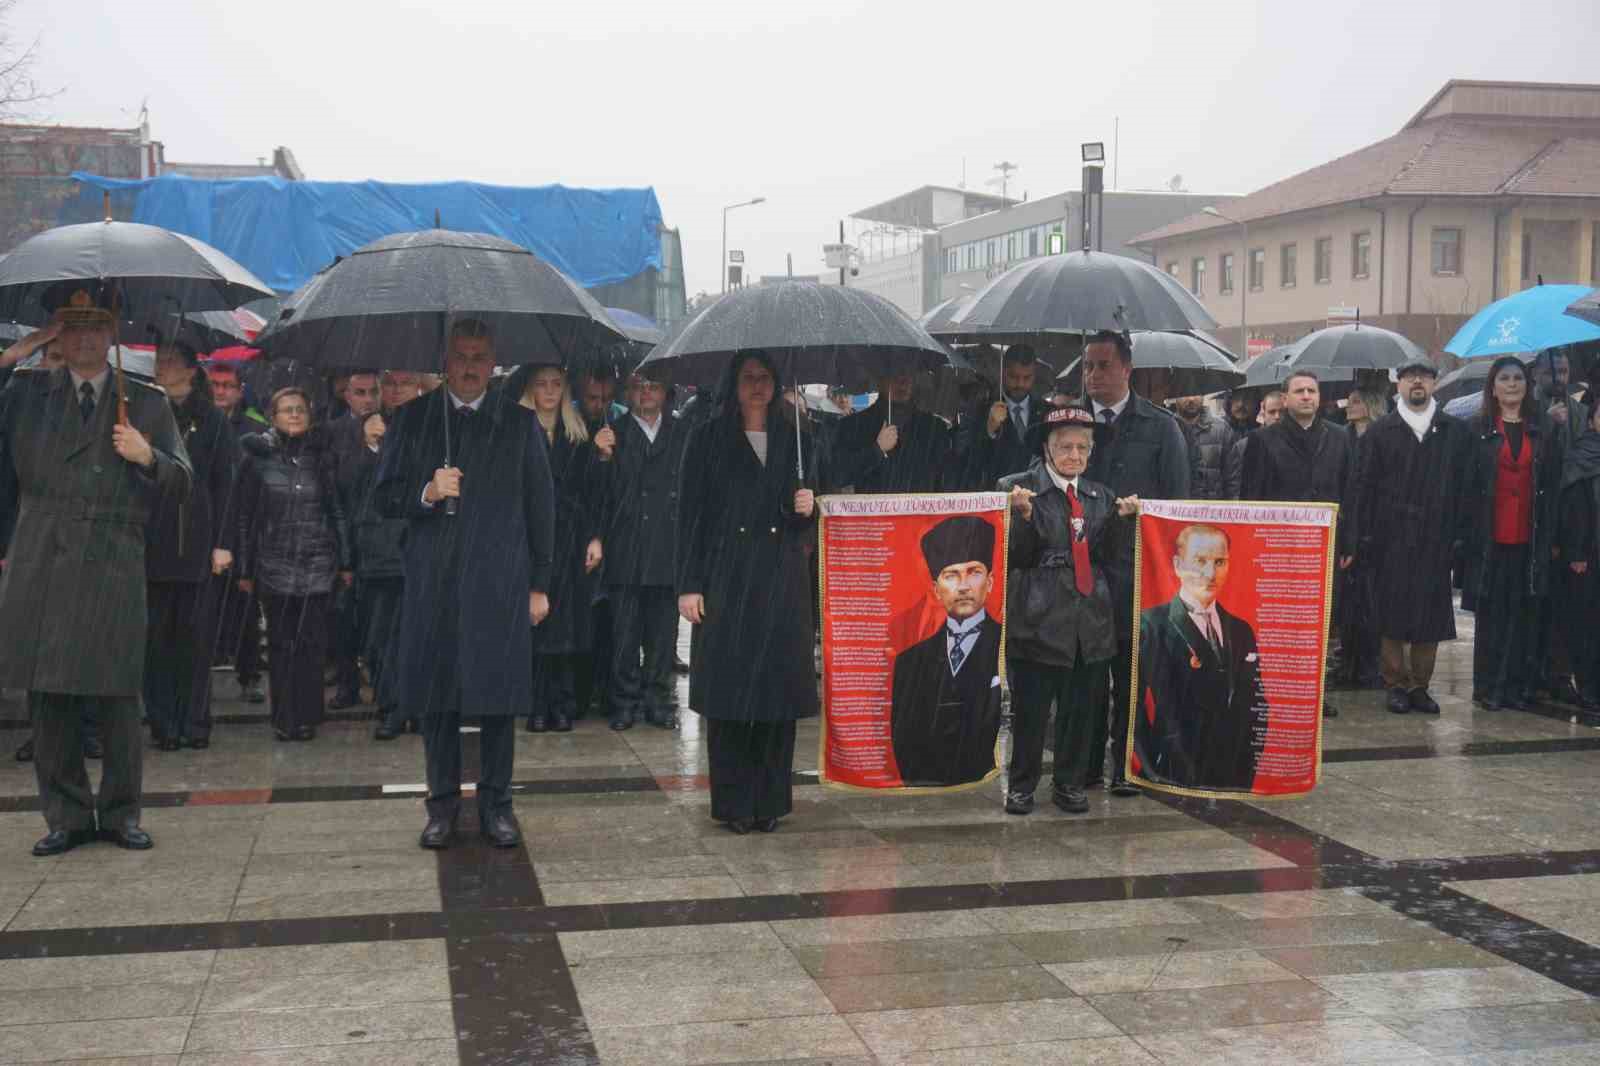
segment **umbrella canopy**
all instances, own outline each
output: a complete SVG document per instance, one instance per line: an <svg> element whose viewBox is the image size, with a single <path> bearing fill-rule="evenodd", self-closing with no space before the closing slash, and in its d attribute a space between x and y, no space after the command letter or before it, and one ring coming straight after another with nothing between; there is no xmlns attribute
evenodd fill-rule
<svg viewBox="0 0 1600 1066"><path fill-rule="evenodd" d="M1243 367L1245 379L1240 388L1273 388L1282 384L1294 367L1289 361L1295 353L1296 345L1279 345L1260 354ZM1306 367L1305 369L1313 369L1321 382L1352 382L1357 371L1348 368Z"/></svg>
<svg viewBox="0 0 1600 1066"><path fill-rule="evenodd" d="M622 308L606 307L605 311L613 324L619 328L628 342L654 345L659 343L665 338L665 331L652 319L639 313Z"/></svg>
<svg viewBox="0 0 1600 1066"><path fill-rule="evenodd" d="M917 323L932 336L938 337L950 330L951 322L965 312L977 295L975 291L961 294L941 302L918 318Z"/></svg>
<svg viewBox="0 0 1600 1066"><path fill-rule="evenodd" d="M1477 358L1441 376L1438 380L1434 395L1442 404L1468 394L1480 392L1483 387L1493 360L1485 358ZM1517 356L1525 363L1531 364L1534 356L1526 354Z"/></svg>
<svg viewBox="0 0 1600 1066"><path fill-rule="evenodd" d="M223 253L186 235L138 223L107 221L57 227L26 240L0 259L0 317L16 322L42 324L50 319L42 299L46 292L63 281L112 280L124 315L135 318L147 315L232 309L247 301L273 294L263 282Z"/></svg>
<svg viewBox="0 0 1600 1066"><path fill-rule="evenodd" d="M773 359L784 387L797 383L840 385L854 392L869 391L881 376L953 365L968 367L965 360L958 360L892 303L867 291L810 282L789 282L749 287L722 297L701 311L672 338L647 355L639 369L669 370L677 383L714 387L737 352L761 350Z"/></svg>
<svg viewBox="0 0 1600 1066"><path fill-rule="evenodd" d="M1304 369L1316 371L1321 378L1323 370L1384 370L1396 368L1415 359L1428 359L1427 352L1398 333L1366 325L1354 324L1330 327L1314 332L1291 346L1291 352L1285 361L1289 370Z"/></svg>
<svg viewBox="0 0 1600 1066"><path fill-rule="evenodd" d="M1464 359L1491 358L1502 355L1534 352L1553 347L1600 340L1600 316L1592 321L1567 313L1569 307L1582 301L1591 291L1588 286L1540 284L1487 305L1464 324L1444 347L1445 351Z"/></svg>
<svg viewBox="0 0 1600 1066"><path fill-rule="evenodd" d="M1151 331L1132 333L1132 366L1134 370L1166 369L1171 372L1169 393L1180 396L1201 395L1237 387L1245 382L1246 375L1236 367L1231 353L1213 338L1202 334ZM1058 375L1068 392L1081 392L1081 360L1076 360Z"/></svg>
<svg viewBox="0 0 1600 1066"><path fill-rule="evenodd" d="M1570 306L1565 309L1565 314L1576 317L1590 323L1600 324L1600 289L1594 289L1574 301Z"/></svg>
<svg viewBox="0 0 1600 1066"><path fill-rule="evenodd" d="M290 358L323 368L379 367L432 373L440 368L448 334L455 321L473 319L484 323L493 339L497 363L583 365L626 337L597 302L570 279L525 248L491 235L434 229L383 237L334 262L284 302L278 316L254 341L271 358Z"/></svg>
<svg viewBox="0 0 1600 1066"><path fill-rule="evenodd" d="M162 314L123 324L119 332L124 344L154 345L173 338L186 342L203 354L226 348L247 345L265 324L259 317L242 308L229 311L215 310L180 315Z"/></svg>
<svg viewBox="0 0 1600 1066"><path fill-rule="evenodd" d="M1178 281L1149 263L1103 252L1085 251L1043 257L1015 266L990 282L941 332L946 339L959 339L1024 342L1044 334L1067 332L1081 334L1102 331L1169 331L1216 328L1217 323Z"/></svg>

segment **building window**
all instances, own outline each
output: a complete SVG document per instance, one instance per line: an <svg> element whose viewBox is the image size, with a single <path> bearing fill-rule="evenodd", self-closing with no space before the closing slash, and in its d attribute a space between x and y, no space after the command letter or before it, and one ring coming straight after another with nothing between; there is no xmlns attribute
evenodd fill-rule
<svg viewBox="0 0 1600 1066"><path fill-rule="evenodd" d="M1179 265L1178 261L1169 261L1166 266L1166 271L1172 278L1178 278L1179 274Z"/></svg>
<svg viewBox="0 0 1600 1066"><path fill-rule="evenodd" d="M1523 232L1521 242L1521 280L1526 281L1530 280L1533 276L1532 262L1533 256L1533 245L1531 233Z"/></svg>
<svg viewBox="0 0 1600 1066"><path fill-rule="evenodd" d="M1247 266L1247 280L1249 288L1253 291L1260 291L1264 284L1265 260L1265 250L1258 248L1249 251Z"/></svg>
<svg viewBox="0 0 1600 1066"><path fill-rule="evenodd" d="M1040 234L1038 228L1034 228L1028 232L1028 254L1030 258L1035 257L1039 255L1039 242Z"/></svg>
<svg viewBox="0 0 1600 1066"><path fill-rule="evenodd" d="M1294 288L1297 283L1297 244L1291 243L1280 246L1280 278L1281 286L1285 288Z"/></svg>
<svg viewBox="0 0 1600 1066"><path fill-rule="evenodd" d="M957 249L951 249L947 251L946 260L946 273L952 273L957 272L959 268L959 257Z"/></svg>
<svg viewBox="0 0 1600 1066"><path fill-rule="evenodd" d="M1352 235L1351 248L1351 259L1352 279L1364 279L1370 276L1371 233L1363 231Z"/></svg>
<svg viewBox="0 0 1600 1066"><path fill-rule="evenodd" d="M1202 257L1194 257L1191 262L1191 293L1197 297L1203 296L1206 265L1206 260Z"/></svg>
<svg viewBox="0 0 1600 1066"><path fill-rule="evenodd" d="M1219 293L1229 293L1233 292L1234 257L1232 253L1223 253L1219 260L1219 278L1218 285Z"/></svg>
<svg viewBox="0 0 1600 1066"><path fill-rule="evenodd" d="M1458 228L1434 228L1432 232L1431 245L1431 270L1435 276L1459 276L1461 269L1461 256L1462 230Z"/></svg>
<svg viewBox="0 0 1600 1066"><path fill-rule="evenodd" d="M1315 239L1314 248L1314 279L1316 283L1331 283L1332 272L1333 242L1331 237L1324 237Z"/></svg>

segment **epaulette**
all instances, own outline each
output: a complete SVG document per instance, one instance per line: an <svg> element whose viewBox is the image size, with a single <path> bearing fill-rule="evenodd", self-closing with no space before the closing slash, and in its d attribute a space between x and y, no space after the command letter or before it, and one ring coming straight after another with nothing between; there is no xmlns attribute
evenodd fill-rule
<svg viewBox="0 0 1600 1066"><path fill-rule="evenodd" d="M133 375L125 374L124 381L131 386L138 386L150 391L156 392L164 398L167 396L166 390L161 386L152 381Z"/></svg>

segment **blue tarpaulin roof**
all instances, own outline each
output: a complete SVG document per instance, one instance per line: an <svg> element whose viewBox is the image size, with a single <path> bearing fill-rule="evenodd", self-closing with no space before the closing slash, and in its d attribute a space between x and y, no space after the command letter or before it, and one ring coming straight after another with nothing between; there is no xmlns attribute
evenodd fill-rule
<svg viewBox="0 0 1600 1066"><path fill-rule="evenodd" d="M336 258L387 234L434 228L435 211L444 229L490 233L526 247L586 288L624 281L660 264L661 210L652 188L595 190L560 186L514 187L461 182L417 183L289 181L273 176L214 181L173 175L144 180L125 180L78 172L71 176L82 185L78 198L62 208L63 223L102 218L102 192L110 191L119 208L132 198L131 221L156 225L197 238L228 254L278 291L291 292Z"/></svg>

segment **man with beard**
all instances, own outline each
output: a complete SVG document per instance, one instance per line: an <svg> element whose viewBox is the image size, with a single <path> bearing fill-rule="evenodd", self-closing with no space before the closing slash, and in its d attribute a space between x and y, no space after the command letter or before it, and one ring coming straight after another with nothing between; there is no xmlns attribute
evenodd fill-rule
<svg viewBox="0 0 1600 1066"><path fill-rule="evenodd" d="M1174 401L1174 408L1186 432L1193 462L1190 494L1193 499L1215 500L1226 499L1224 478L1228 455L1238 436L1229 423L1214 416L1207 410L1203 396L1184 396Z"/></svg>
<svg viewBox="0 0 1600 1066"><path fill-rule="evenodd" d="M1350 491L1355 471L1355 451L1350 434L1323 419L1319 378L1309 370L1294 371L1284 383L1286 417L1248 437L1242 463L1240 499L1254 501L1307 502L1343 504L1352 498ZM1348 569L1353 561L1348 545L1352 543L1351 518L1347 513L1338 524L1336 547L1340 569ZM1337 717L1337 709L1324 702L1323 717Z"/></svg>
<svg viewBox="0 0 1600 1066"><path fill-rule="evenodd" d="M905 373L880 378L878 400L868 408L843 419L833 433L830 482L838 486L853 486L857 493L903 493L936 492L953 480L949 429L941 419L918 409L913 398L913 374Z"/></svg>
<svg viewBox="0 0 1600 1066"><path fill-rule="evenodd" d="M404 713L422 719L426 765L428 821L419 842L426 849L448 847L461 805L462 715L479 716L481 765L475 803L482 833L494 847L515 847L521 840L510 793L517 717L533 704L532 629L548 616L554 533L553 483L543 433L536 417L512 398L487 396L495 357L489 328L477 320L458 318L447 341L445 395L424 397L401 409L380 457L376 493L386 515L408 520L404 549L406 577L397 669Z"/></svg>
<svg viewBox="0 0 1600 1066"><path fill-rule="evenodd" d="M901 651L893 663L891 733L897 768L903 784L946 786L977 781L993 770L1001 710L999 666L1002 625L987 615L986 603L993 584L995 528L989 521L974 514L945 518L921 537L921 548L936 596L946 613L945 624L926 639Z"/></svg>
<svg viewBox="0 0 1600 1066"><path fill-rule="evenodd" d="M380 410L381 390L379 374L375 370L357 369L347 376L343 395L346 412L329 423L330 445L336 464L336 480L347 515L354 515L358 501L353 494L355 483L371 455L366 424L367 418ZM361 703L361 672L359 660L363 641L363 609L360 603L360 585L339 588L335 593L332 649L335 666L335 694L328 707L340 711Z"/></svg>
<svg viewBox="0 0 1600 1066"><path fill-rule="evenodd" d="M1081 362L1084 387L1097 422L1111 427L1107 442L1095 448L1085 476L1110 488L1115 499L1135 496L1145 499L1168 500L1189 498L1191 466L1187 442L1176 416L1132 391L1132 347L1126 334L1108 331L1093 335L1085 346ZM1112 794L1131 797L1139 791L1125 779L1126 745L1133 647L1134 597L1133 539L1125 538L1105 567L1116 615L1117 653L1112 665L1113 689L1109 722L1098 722L1091 749L1090 785L1101 781L1102 753L1110 739L1113 757Z"/></svg>
<svg viewBox="0 0 1600 1066"><path fill-rule="evenodd" d="M1243 470L1243 455L1250 436L1242 433L1229 449L1224 471L1223 499L1235 500L1240 499ZM1280 387L1265 392L1256 408L1254 430L1276 424L1281 416L1286 397Z"/></svg>
<svg viewBox="0 0 1600 1066"><path fill-rule="evenodd" d="M966 433L963 458L968 470L968 480L977 487L990 489L1001 477L1027 469L1036 457L1027 446L1027 434L1043 417L1042 402L1032 395L1039 365L1033 348L1025 343L1007 347L1003 357L1001 381L1003 396L990 404L987 412L973 415Z"/></svg>
<svg viewBox="0 0 1600 1066"><path fill-rule="evenodd" d="M1226 421L1237 437L1241 438L1253 432L1260 424L1258 418L1260 402L1255 396L1253 390L1240 388L1232 391L1226 395Z"/></svg>
<svg viewBox="0 0 1600 1066"><path fill-rule="evenodd" d="M1437 372L1430 360L1416 359L1398 369L1400 406L1372 424L1360 441L1353 494L1355 563L1370 579L1375 617L1371 620L1381 640L1380 670L1388 691L1387 706L1391 712L1439 714L1441 708L1428 692L1440 641L1456 638L1451 583L1452 560L1468 532L1471 510L1460 503L1471 439L1467 424L1441 411L1433 395Z"/></svg>

